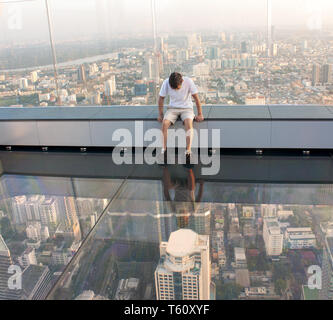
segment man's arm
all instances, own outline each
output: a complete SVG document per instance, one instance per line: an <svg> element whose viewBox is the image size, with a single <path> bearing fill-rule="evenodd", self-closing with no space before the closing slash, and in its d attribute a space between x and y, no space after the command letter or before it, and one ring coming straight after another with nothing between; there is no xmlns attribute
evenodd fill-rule
<svg viewBox="0 0 333 320"><path fill-rule="evenodd" d="M192 95L195 101L197 108L198 112L198 116L196 117L196 121L200 122L203 121L204 121L204 117L203 117L201 104L198 94L193 94L195 95Z"/></svg>
<svg viewBox="0 0 333 320"><path fill-rule="evenodd" d="M159 96L158 104L159 110L159 112L158 121L161 122L163 121L163 117L164 101L165 97Z"/></svg>

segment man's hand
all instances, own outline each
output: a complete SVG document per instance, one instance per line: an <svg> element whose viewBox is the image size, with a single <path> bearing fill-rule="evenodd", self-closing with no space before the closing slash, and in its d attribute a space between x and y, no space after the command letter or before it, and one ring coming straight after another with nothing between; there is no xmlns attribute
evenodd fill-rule
<svg viewBox="0 0 333 320"><path fill-rule="evenodd" d="M202 114L198 114L200 115L196 116L195 120L198 122L200 122L204 121L204 118Z"/></svg>
<svg viewBox="0 0 333 320"><path fill-rule="evenodd" d="M159 114L158 121L162 123L163 121L164 116L163 113L161 114Z"/></svg>

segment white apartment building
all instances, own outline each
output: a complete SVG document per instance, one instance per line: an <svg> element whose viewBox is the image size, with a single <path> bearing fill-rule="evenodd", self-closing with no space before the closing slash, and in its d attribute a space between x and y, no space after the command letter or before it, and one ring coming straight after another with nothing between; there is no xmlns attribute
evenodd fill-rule
<svg viewBox="0 0 333 320"><path fill-rule="evenodd" d="M19 258L18 256L18 261L20 265L24 268L28 267L30 265L37 265L37 261L36 257L35 250L34 248L27 248Z"/></svg>
<svg viewBox="0 0 333 320"><path fill-rule="evenodd" d="M266 250L266 254L269 256L278 256L282 253L283 247L283 234L281 231L280 225L277 219L275 218L266 218L265 220L264 218L263 232L263 236L265 244Z"/></svg>
<svg viewBox="0 0 333 320"><path fill-rule="evenodd" d="M160 261L155 271L155 283L157 300L210 300L211 268L209 250L209 235L199 235L193 231L188 229L181 229L171 234L168 242L161 242L160 247Z"/></svg>
<svg viewBox="0 0 333 320"><path fill-rule="evenodd" d="M305 227L307 228L287 228L285 232L285 246L290 249L301 249L312 248L316 246L316 239L315 235L310 227Z"/></svg>

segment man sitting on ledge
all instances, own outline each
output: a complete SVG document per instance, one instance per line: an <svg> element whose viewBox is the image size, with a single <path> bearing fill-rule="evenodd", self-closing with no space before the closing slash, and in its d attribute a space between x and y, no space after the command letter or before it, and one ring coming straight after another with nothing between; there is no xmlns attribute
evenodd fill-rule
<svg viewBox="0 0 333 320"><path fill-rule="evenodd" d="M164 162L166 162L167 136L170 125L175 123L179 116L185 125L186 135L186 163L190 162L193 133L193 120L200 122L204 120L201 105L198 94L198 90L195 85L192 79L186 77L182 77L181 73L174 72L163 83L160 91L158 104L159 106L159 114L158 121L162 122L163 142L162 155L164 155ZM164 100L166 96L170 96L170 102L166 114L163 115ZM198 113L197 117L194 116L192 97L194 98L197 107Z"/></svg>

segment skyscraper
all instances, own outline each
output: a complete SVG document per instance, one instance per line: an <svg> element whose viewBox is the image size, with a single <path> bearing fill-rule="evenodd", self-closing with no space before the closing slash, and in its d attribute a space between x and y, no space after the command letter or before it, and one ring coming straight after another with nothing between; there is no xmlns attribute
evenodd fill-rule
<svg viewBox="0 0 333 320"><path fill-rule="evenodd" d="M22 90L24 90L28 88L28 79L24 78L21 78L19 82L19 88Z"/></svg>
<svg viewBox="0 0 333 320"><path fill-rule="evenodd" d="M116 91L116 82L115 75L112 75L110 79L105 82L105 95L109 97L114 95Z"/></svg>
<svg viewBox="0 0 333 320"><path fill-rule="evenodd" d="M320 81L322 84L331 83L332 83L332 65L330 64L326 64L321 67L320 77L321 77Z"/></svg>
<svg viewBox="0 0 333 320"><path fill-rule="evenodd" d="M31 81L32 83L36 83L38 80L38 72L37 71L33 71L33 73L32 71L30 75L31 77Z"/></svg>
<svg viewBox="0 0 333 320"><path fill-rule="evenodd" d="M9 267L13 264L12 258L9 250L2 236L0 234L0 300L16 300L20 298L20 290L14 289L10 289L9 286L8 281L11 276L12 276L8 271Z"/></svg>
<svg viewBox="0 0 333 320"><path fill-rule="evenodd" d="M78 69L78 82L81 83L82 83L86 82L86 74L84 65L81 65Z"/></svg>
<svg viewBox="0 0 333 320"><path fill-rule="evenodd" d="M161 242L160 247L160 260L155 272L155 277L156 295L158 300L210 300L210 285L211 281L210 266L209 243L209 235L199 235L193 231L188 229L181 229L175 232L172 232L168 242Z"/></svg>
<svg viewBox="0 0 333 320"><path fill-rule="evenodd" d="M158 56L152 56L154 57L148 56L146 59L145 64L143 67L143 78L147 79L148 80L153 80L157 81L159 79L160 65L160 55Z"/></svg>
<svg viewBox="0 0 333 320"><path fill-rule="evenodd" d="M320 81L320 66L317 64L313 64L312 71L312 86L313 86L317 85Z"/></svg>

